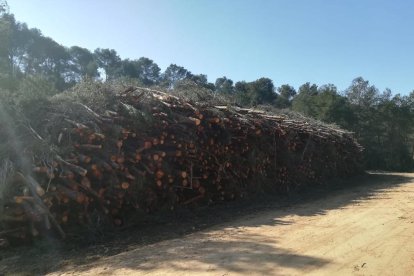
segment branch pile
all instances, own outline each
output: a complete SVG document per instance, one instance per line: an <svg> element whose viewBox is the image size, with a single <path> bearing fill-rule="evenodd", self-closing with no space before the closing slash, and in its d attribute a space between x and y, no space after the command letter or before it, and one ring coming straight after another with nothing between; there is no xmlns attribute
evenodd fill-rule
<svg viewBox="0 0 414 276"><path fill-rule="evenodd" d="M4 178L7 192L3 191L0 235L20 237L42 235L47 229L53 229L63 237L78 228L89 229L106 224L121 226L141 213L187 205L202 204L239 198L258 191L272 191L285 192L303 185L321 182L331 177L352 175L361 172L359 160L362 149L349 132L323 125L296 120L262 111L228 106L219 106L185 101L178 97L158 91L133 87L118 93L113 92L111 102L102 108L74 101L55 102L48 107L39 127L29 129L39 144L48 144L52 151L40 154L26 147L23 154L29 162L30 169L16 168Z"/></svg>

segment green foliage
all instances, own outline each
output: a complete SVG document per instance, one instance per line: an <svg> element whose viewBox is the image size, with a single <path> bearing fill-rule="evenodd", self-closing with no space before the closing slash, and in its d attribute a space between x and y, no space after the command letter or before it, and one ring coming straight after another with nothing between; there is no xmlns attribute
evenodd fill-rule
<svg viewBox="0 0 414 276"><path fill-rule="evenodd" d="M414 107L413 94L403 97L397 94L393 98L389 89L380 94L377 89L359 76L353 81L342 97L334 85L324 85L320 87L307 83L301 86L298 94L293 100L292 106L293 110L325 122L334 123L354 132L356 136L365 149L365 163L367 168L372 169L399 170L414 170L413 154L414 144Z"/></svg>
<svg viewBox="0 0 414 276"><path fill-rule="evenodd" d="M339 95L336 87L331 84L327 84L329 85L324 85L318 88L318 93L315 99L315 105L314 110L317 110L316 114L316 118L319 120L330 123L335 123L345 128L350 128L355 118L350 105L348 101L343 96Z"/></svg>
<svg viewBox="0 0 414 276"><path fill-rule="evenodd" d="M103 49L99 48L94 51L94 53L95 59L99 67L102 68L105 74L105 80L112 80L119 76L121 72L122 68L121 58L118 56L117 52L113 49Z"/></svg>
<svg viewBox="0 0 414 276"><path fill-rule="evenodd" d="M87 49L76 46L74 46L68 49L70 56L70 73L68 77L68 81L73 83L80 82L84 78L94 78L99 76L98 69L98 65L93 54Z"/></svg>
<svg viewBox="0 0 414 276"><path fill-rule="evenodd" d="M215 85L211 83L209 83L207 79L207 75L202 74L196 75L190 74L188 78L199 86L205 87L206 88L210 90L215 90Z"/></svg>
<svg viewBox="0 0 414 276"><path fill-rule="evenodd" d="M70 55L64 47L60 45L50 38L43 36L39 30L35 29L28 29L27 25L16 21L13 15L9 14L3 14L0 18L0 54L1 56L0 75L7 84L1 86L11 89L16 89L15 83L20 81L21 78L26 75L41 75L46 79L54 83L54 86L61 90L66 88L65 76L69 70L68 63Z"/></svg>
<svg viewBox="0 0 414 276"><path fill-rule="evenodd" d="M170 90L170 93L179 96L188 101L197 102L201 104L205 103L221 105L227 104L234 101L233 97L226 95L217 93L213 90L201 84L197 83L191 79L183 79L185 80L178 81L175 86L174 90Z"/></svg>
<svg viewBox="0 0 414 276"><path fill-rule="evenodd" d="M191 76L191 72L184 68L175 64L172 64L167 67L165 71L162 75L161 78L161 84L166 87L172 90L177 82L185 79L190 77Z"/></svg>
<svg viewBox="0 0 414 276"><path fill-rule="evenodd" d="M10 55L11 33L12 31L10 22L7 19L8 15L3 13L0 17L0 87L5 88L10 88L10 84L9 82L11 75L11 64Z"/></svg>
<svg viewBox="0 0 414 276"><path fill-rule="evenodd" d="M275 92L275 88L271 79L267 78L261 78L255 81L247 83L243 81L235 84L236 97L239 99L239 103L244 106L255 106L265 104L273 104L277 97L277 95Z"/></svg>
<svg viewBox="0 0 414 276"><path fill-rule="evenodd" d="M215 88L216 92L224 94L232 94L234 93L234 89L233 82L232 80L225 77L220 77L222 78L217 78L215 84Z"/></svg>
<svg viewBox="0 0 414 276"><path fill-rule="evenodd" d="M50 99L53 104L58 105L64 106L68 106L73 102L80 103L88 106L92 106L95 110L103 113L113 105L115 100L115 96L112 91L111 86L115 86L118 84L113 84L109 82L104 83L90 79L85 79L66 91L55 96Z"/></svg>
<svg viewBox="0 0 414 276"><path fill-rule="evenodd" d="M30 113L30 110L48 100L49 97L59 93L52 83L40 76L28 76L20 81L18 87L14 90L4 89L0 89L0 101L8 106L11 106L17 109L22 113Z"/></svg>
<svg viewBox="0 0 414 276"><path fill-rule="evenodd" d="M379 96L378 89L374 86L369 86L369 81L365 81L362 77L358 77L352 81L351 86L344 92L349 101L352 105L369 107L374 105L377 103Z"/></svg>
<svg viewBox="0 0 414 276"><path fill-rule="evenodd" d="M10 161L21 170L25 171L30 170L30 161L25 156L29 147L32 152L40 152L45 155L50 154L50 148L38 135L33 129L42 128L44 121L46 109L49 104L49 97L57 92L52 85L46 80L39 77L29 77L21 81L16 91L12 91L4 89L0 89L0 127L2 131L0 133L0 164L4 164Z"/></svg>
<svg viewBox="0 0 414 276"><path fill-rule="evenodd" d="M316 117L317 113L315 102L316 102L315 98L318 94L318 88L316 84L310 85L309 81L308 83L303 84L299 89L298 94L293 100L292 103L292 109L295 111L300 112L307 116Z"/></svg>
<svg viewBox="0 0 414 276"><path fill-rule="evenodd" d="M156 84L158 82L160 75L160 69L156 63L152 60L144 57L139 58L141 59L135 60L131 60L127 59L122 61L122 75L126 77L138 79L143 85L148 86Z"/></svg>
<svg viewBox="0 0 414 276"><path fill-rule="evenodd" d="M293 98L292 109L303 114L328 123L335 123L347 129L350 129L355 119L350 104L347 99L339 94L336 87L333 84L323 85L319 87L315 84L306 83L299 88L299 94Z"/></svg>
<svg viewBox="0 0 414 276"><path fill-rule="evenodd" d="M378 168L390 170L408 170L413 169L413 144L414 119L413 106L408 96L402 97L398 94L391 98L386 90L385 93L376 97L375 102L370 106L362 106L356 105L352 106L356 117L354 128L361 142L366 147L366 164L368 168Z"/></svg>
<svg viewBox="0 0 414 276"><path fill-rule="evenodd" d="M274 105L279 108L287 108L291 107L293 97L297 94L295 89L291 86L286 84L284 85L283 85L277 89L278 93L278 96L275 101Z"/></svg>

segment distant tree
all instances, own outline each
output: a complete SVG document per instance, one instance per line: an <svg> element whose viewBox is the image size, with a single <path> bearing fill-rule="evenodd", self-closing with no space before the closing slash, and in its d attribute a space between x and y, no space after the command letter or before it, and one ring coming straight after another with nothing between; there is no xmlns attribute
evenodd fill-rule
<svg viewBox="0 0 414 276"><path fill-rule="evenodd" d="M245 81L240 81L235 83L235 95L236 101L239 105L244 106L249 106L251 102L251 98L248 92L248 83Z"/></svg>
<svg viewBox="0 0 414 276"><path fill-rule="evenodd" d="M369 81L365 81L362 77L359 77L354 79L349 87L345 91L345 95L351 105L354 115L355 113L356 119L355 123L353 126L353 131L355 131L356 135L367 142L373 137L378 137L381 131L380 128L380 124L378 124L379 117L378 108L378 103L380 102L380 98L378 90L375 86L369 84Z"/></svg>
<svg viewBox="0 0 414 276"><path fill-rule="evenodd" d="M7 2L8 1L2 0L0 2L0 16L2 16L4 14L8 14L9 12L9 6Z"/></svg>
<svg viewBox="0 0 414 276"><path fill-rule="evenodd" d="M289 108L292 104L292 102L291 102L293 98L296 94L296 90L291 86L286 84L281 86L277 89L278 93L278 96L276 100L275 101L274 105L279 108Z"/></svg>
<svg viewBox="0 0 414 276"><path fill-rule="evenodd" d="M299 87L298 93L294 98L292 102L292 108L293 110L301 113L307 116L310 116L316 118L317 114L317 108L315 104L315 98L318 94L318 87L316 84L312 84L312 85L308 82Z"/></svg>
<svg viewBox="0 0 414 276"><path fill-rule="evenodd" d="M0 14L0 75L1 85L3 86L5 81L10 77L12 65L12 62L10 58L11 34L12 32L10 22L6 19L6 15L4 13L4 8L0 7L2 12Z"/></svg>
<svg viewBox="0 0 414 276"><path fill-rule="evenodd" d="M1 86L15 90L23 77L30 75L36 75L40 76L54 84L57 89L62 90L68 87L66 82L72 73L70 66L70 56L66 48L60 45L50 38L44 37L40 31L36 29L28 29L27 25L23 23L17 22L12 14L4 13L0 17L0 70Z"/></svg>
<svg viewBox="0 0 414 276"><path fill-rule="evenodd" d="M125 76L138 79L142 84L147 85L151 85L156 84L159 80L160 74L160 70L159 66L150 59L143 57L139 58L141 59L135 60L131 60L127 59L122 61L122 74Z"/></svg>
<svg viewBox="0 0 414 276"><path fill-rule="evenodd" d="M26 24L23 24L16 21L14 15L5 12L0 17L0 68L3 75L8 75L8 78L15 79L19 73L25 71L25 63L30 57L27 52L29 41L32 40L31 33L28 29Z"/></svg>
<svg viewBox="0 0 414 276"><path fill-rule="evenodd" d="M273 104L277 97L273 83L272 79L266 78L261 78L250 83L242 82L237 82L235 85L236 96L239 100L240 104L246 106L254 106L264 104Z"/></svg>
<svg viewBox="0 0 414 276"><path fill-rule="evenodd" d="M140 73L139 78L143 83L147 85L151 85L157 83L159 79L161 70L157 64L152 60L148 58L142 57L138 60L138 66Z"/></svg>
<svg viewBox="0 0 414 276"><path fill-rule="evenodd" d="M33 36L33 43L30 44L28 48L28 53L29 59L27 64L26 73L43 75L52 82L54 82L56 86L60 91L66 88L65 81L66 77L70 72L69 64L70 56L64 47L50 38L39 35ZM36 35L37 32L33 31Z"/></svg>
<svg viewBox="0 0 414 276"><path fill-rule="evenodd" d="M318 88L318 93L314 100L315 105L314 109L316 112L316 118L322 121L330 123L335 123L345 128L351 127L355 122L355 118L353 112L349 103L347 99L343 96L339 94L335 85L331 84L326 84L328 85L323 85Z"/></svg>
<svg viewBox="0 0 414 276"><path fill-rule="evenodd" d="M374 85L369 85L369 81L365 81L362 77L358 77L353 80L351 86L344 92L351 104L359 106L372 106L377 103L379 96L378 90Z"/></svg>
<svg viewBox="0 0 414 276"><path fill-rule="evenodd" d="M196 75L190 74L189 77L189 79L193 81L195 83L199 85L206 85L208 83L207 76L207 75L202 74Z"/></svg>
<svg viewBox="0 0 414 276"><path fill-rule="evenodd" d="M84 77L94 78L99 76L98 69L98 65L95 59L93 54L88 49L79 47L78 46L74 46L68 49L70 57L69 65L70 67L73 82L78 82Z"/></svg>
<svg viewBox="0 0 414 276"><path fill-rule="evenodd" d="M192 81L197 85L208 89L212 91L216 90L215 89L215 87L213 83L209 83L207 77L208 76L204 74L200 74L196 75L190 74L188 77L188 79Z"/></svg>
<svg viewBox="0 0 414 276"><path fill-rule="evenodd" d="M261 78L251 83L251 88L253 96L253 100L254 104L272 104L278 95L275 92L275 88L272 80L268 78Z"/></svg>
<svg viewBox="0 0 414 276"><path fill-rule="evenodd" d="M380 102L387 101L391 100L392 96L392 92L391 89L387 88L380 94L379 93L378 100Z"/></svg>
<svg viewBox="0 0 414 276"><path fill-rule="evenodd" d="M115 50L111 49L105 49L97 48L94 52L94 56L97 63L100 68L102 68L105 74L105 80L110 80L120 76L122 68L121 58L120 58Z"/></svg>
<svg viewBox="0 0 414 276"><path fill-rule="evenodd" d="M277 90L280 96L286 99L291 99L295 96L297 92L296 91L292 86L285 84L278 88Z"/></svg>
<svg viewBox="0 0 414 276"><path fill-rule="evenodd" d="M222 78L217 78L215 84L215 91L219 93L228 94L232 94L234 93L234 89L233 82L232 80L225 77L220 77Z"/></svg>
<svg viewBox="0 0 414 276"><path fill-rule="evenodd" d="M366 148L365 158L368 168L378 168L390 170L408 170L412 169L414 165L413 158L414 140L413 142L414 126L414 115L412 111L412 107L409 96L402 96L398 94L392 97L389 88L382 93L379 101L373 109L370 114L368 127L366 126L360 130L360 140Z"/></svg>
<svg viewBox="0 0 414 276"><path fill-rule="evenodd" d="M37 29L29 29L25 23L16 22L14 18L9 21L12 30L11 35L11 40L10 49L9 53L12 66L12 73L15 78L19 73L28 74L35 73L31 66L35 63L30 51L34 43L42 37L42 33Z"/></svg>
<svg viewBox="0 0 414 276"><path fill-rule="evenodd" d="M312 84L312 85L308 82L299 87L298 93L301 94L305 94L311 96L316 96L318 93L318 86L316 84Z"/></svg>
<svg viewBox="0 0 414 276"><path fill-rule="evenodd" d="M191 72L188 71L188 70L181 66L179 66L175 64L170 64L166 69L161 78L162 82L162 85L167 87L170 89L174 88L174 86L178 81L183 80L192 76Z"/></svg>

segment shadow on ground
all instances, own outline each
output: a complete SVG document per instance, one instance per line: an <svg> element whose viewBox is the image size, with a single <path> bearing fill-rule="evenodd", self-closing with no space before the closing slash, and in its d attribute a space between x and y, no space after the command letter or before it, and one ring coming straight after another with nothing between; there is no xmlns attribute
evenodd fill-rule
<svg viewBox="0 0 414 276"><path fill-rule="evenodd" d="M268 274L270 264L278 263L282 267L319 267L328 264L329 260L294 254L285 249L278 248L276 240L264 240L259 236L251 236L247 239L222 240L219 236L213 239L207 237L199 230L228 228L234 231L243 226L255 227L290 224L281 218L287 215L312 216L323 215L330 210L344 208L348 205L357 203L381 196L381 192L414 180L414 174L371 173L346 180L333 180L325 185L303 189L287 196L258 195L254 198L206 207L200 207L193 210L180 210L173 214L156 216L140 225L125 229L116 233L111 237L88 246L78 244L65 245L53 239L38 242L32 247L19 247L0 253L0 274L41 275L47 272L70 270L71 267L87 264L102 257L115 255L116 264L104 272L109 276L114 270L124 268L144 270L149 271L161 265L180 268L178 262L187 257L195 264L193 272L197 272L197 268L206 265L213 273L215 269L224 269L237 272ZM124 253L143 245L147 245L155 253L150 257ZM185 245L180 237L196 232L200 237L196 244ZM154 243L172 239L176 246L162 248L162 243ZM269 215L259 220L250 220L263 212ZM134 260L128 260L128 256L134 255ZM303 204L307 204L307 208L299 208ZM328 196L331 200L325 200ZM83 269L89 269L85 265Z"/></svg>
<svg viewBox="0 0 414 276"><path fill-rule="evenodd" d="M122 270L137 271L144 273L160 269L176 273L188 273L196 275L202 272L218 272L223 270L232 272L267 275L275 274L274 267L275 263L281 267L298 268L317 268L325 265L329 262L324 259L309 256L294 254L288 250L284 249L278 248L276 240L264 240L261 235L251 235L247 238L240 239L235 237L233 240L222 240L218 237L213 239L209 236L201 234L197 236L196 242L187 243L179 239L171 241L167 244L159 244L155 247L149 246L145 251L141 250L135 250L131 252L120 254L111 259L111 265L101 264L100 271L104 271L104 275L122 274ZM84 270L89 269L84 266Z"/></svg>

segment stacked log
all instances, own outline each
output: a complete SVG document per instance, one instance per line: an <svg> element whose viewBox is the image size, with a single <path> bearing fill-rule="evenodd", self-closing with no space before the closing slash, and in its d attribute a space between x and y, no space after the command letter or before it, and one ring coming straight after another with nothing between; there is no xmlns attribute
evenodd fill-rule
<svg viewBox="0 0 414 276"><path fill-rule="evenodd" d="M249 193L266 190L285 192L301 186L324 181L332 177L352 175L361 172L360 155L362 149L349 132L325 125L290 119L285 116L271 114L258 110L226 106L215 106L187 101L163 92L141 88L133 88L115 94L116 100L111 108L97 113L93 106L76 103L89 115L82 117L75 112L63 111L55 107L50 106L50 116L54 117L54 123L47 126L37 137L55 148L54 155L47 157L33 153L31 173L17 171L9 182L22 188L16 190L6 205L8 214L2 216L3 228L0 233L4 236L11 235L22 237L42 235L46 230L53 229L63 237L74 229L107 223L117 226L122 226L142 212L152 212L164 208L172 210L178 206L205 204L244 197Z"/></svg>

